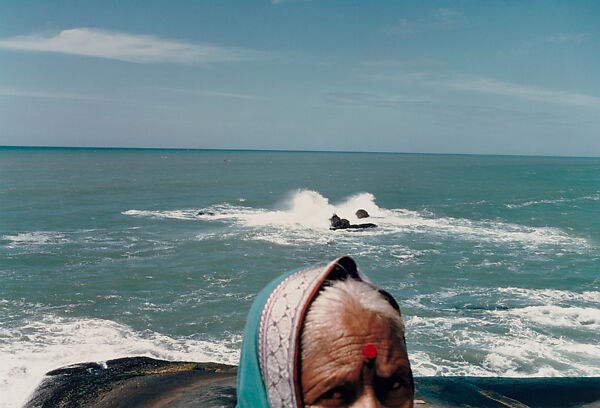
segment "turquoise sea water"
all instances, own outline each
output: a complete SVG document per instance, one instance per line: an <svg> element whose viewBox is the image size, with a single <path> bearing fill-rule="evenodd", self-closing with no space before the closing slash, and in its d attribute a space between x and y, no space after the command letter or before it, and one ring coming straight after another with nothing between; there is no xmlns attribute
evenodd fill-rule
<svg viewBox="0 0 600 408"><path fill-rule="evenodd" d="M255 294L280 272L347 254L354 257L362 270L399 300L405 320L410 359L416 375L535 376L600 376L600 159L335 153L157 150L0 148L0 403L2 407L18 407L47 371L66 364L138 355L169 359L236 363L245 317ZM355 222L354 213L360 207L368 211L379 228L361 231L329 231L327 220L334 212Z"/></svg>

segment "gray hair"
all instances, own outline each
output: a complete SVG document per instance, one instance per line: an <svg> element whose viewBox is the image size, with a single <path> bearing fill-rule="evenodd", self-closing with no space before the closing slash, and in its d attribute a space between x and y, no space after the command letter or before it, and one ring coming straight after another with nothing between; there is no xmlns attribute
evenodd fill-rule
<svg viewBox="0 0 600 408"><path fill-rule="evenodd" d="M311 359L320 352L319 339L327 341L324 337L328 335L341 316L348 314L356 316L370 314L388 320L390 325L398 336L398 340L404 342L404 325L400 314L380 292L377 288L368 283L353 279L326 282L310 306L305 317L301 337L301 360Z"/></svg>

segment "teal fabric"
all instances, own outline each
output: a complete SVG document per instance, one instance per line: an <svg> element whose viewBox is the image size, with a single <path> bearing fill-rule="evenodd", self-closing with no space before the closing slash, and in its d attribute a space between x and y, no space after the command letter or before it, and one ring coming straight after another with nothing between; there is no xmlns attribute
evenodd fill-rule
<svg viewBox="0 0 600 408"><path fill-rule="evenodd" d="M304 268L299 268L282 275L270 282L256 297L249 312L244 332L239 364L238 368L237 387L237 408L254 408L269 407L265 388L260 371L257 355L257 349L258 329L261 312L266 301L269 295L276 287L281 282L289 276Z"/></svg>

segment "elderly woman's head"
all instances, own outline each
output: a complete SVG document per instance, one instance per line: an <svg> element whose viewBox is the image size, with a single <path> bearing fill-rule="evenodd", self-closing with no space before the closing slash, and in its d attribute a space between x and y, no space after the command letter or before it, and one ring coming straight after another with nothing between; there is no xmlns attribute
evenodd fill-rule
<svg viewBox="0 0 600 408"><path fill-rule="evenodd" d="M353 406L370 406L407 407L412 406L413 382L404 339L404 326L399 313L375 287L362 281L350 280L327 282L310 306L304 321L301 338L301 392L304 406L340 407Z"/></svg>
<svg viewBox="0 0 600 408"><path fill-rule="evenodd" d="M397 407L413 407L413 381L404 338L404 327L397 304L389 294L366 282L366 277L359 272L352 258L343 257L327 265L321 265L291 272L270 283L257 297L250 312L244 335L238 375L238 407Z"/></svg>

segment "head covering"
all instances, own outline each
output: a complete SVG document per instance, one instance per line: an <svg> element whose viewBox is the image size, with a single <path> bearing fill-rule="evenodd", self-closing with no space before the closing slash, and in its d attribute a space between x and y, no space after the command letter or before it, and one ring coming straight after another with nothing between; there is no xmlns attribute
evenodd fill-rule
<svg viewBox="0 0 600 408"><path fill-rule="evenodd" d="M273 407L301 407L299 359L300 330L308 307L325 280L338 280L353 279L369 282L367 278L359 272L353 259L349 257L341 257L328 264L322 264L291 271L277 278L266 286L257 296L250 310L244 333L237 379L238 408ZM381 292L397 310L398 306L389 294Z"/></svg>

